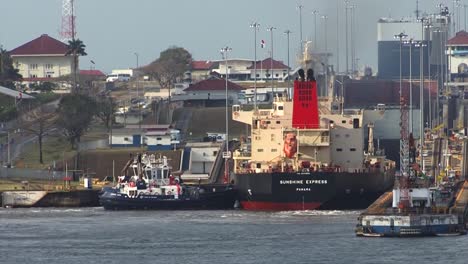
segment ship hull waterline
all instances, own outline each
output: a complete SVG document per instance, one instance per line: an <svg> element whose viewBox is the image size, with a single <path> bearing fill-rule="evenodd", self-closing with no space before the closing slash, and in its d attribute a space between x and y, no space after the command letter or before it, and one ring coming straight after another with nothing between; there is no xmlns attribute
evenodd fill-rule
<svg viewBox="0 0 468 264"><path fill-rule="evenodd" d="M358 173L336 172L262 173L256 173L236 174L234 177L239 194L239 199L242 209L249 210L279 211L292 210L339 210L362 209L366 208L387 190L391 189L393 185L394 173L392 169L385 172L366 172Z"/></svg>

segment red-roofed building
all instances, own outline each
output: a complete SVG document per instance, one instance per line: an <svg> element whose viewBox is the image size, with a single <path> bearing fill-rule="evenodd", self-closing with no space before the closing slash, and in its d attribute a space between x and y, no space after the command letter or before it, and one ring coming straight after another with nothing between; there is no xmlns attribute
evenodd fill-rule
<svg viewBox="0 0 468 264"><path fill-rule="evenodd" d="M72 64L73 60L72 56L65 56L68 49L68 45L45 34L44 34L39 37L24 44L14 49L9 52L15 66L23 77L25 81L44 80L46 81L61 76L70 74L72 70Z"/></svg>
<svg viewBox="0 0 468 264"><path fill-rule="evenodd" d="M85 76L93 77L98 78L104 78L107 76L102 71L98 70L80 70L80 75Z"/></svg>
<svg viewBox="0 0 468 264"><path fill-rule="evenodd" d="M283 63L282 61L278 61L271 58L266 58L265 60L259 61L256 62L257 76L257 80L268 80L272 79L270 73L273 72L273 79L276 80L282 80L287 77L288 73L288 66ZM253 64L247 69L252 70L252 75L251 77L253 80L254 76L255 63L251 63Z"/></svg>
<svg viewBox="0 0 468 264"><path fill-rule="evenodd" d="M207 61L192 61L191 68L191 80L194 81L198 81L206 79L210 76L210 74L215 67L217 67L218 63L217 62Z"/></svg>
<svg viewBox="0 0 468 264"><path fill-rule="evenodd" d="M180 96L180 100L181 99L191 104L199 104L207 106L220 106L225 105L226 91L226 83L225 79L221 79L216 77L211 77L207 79L193 84L192 84L187 88L183 91L187 94ZM227 84L227 88L228 98L229 104L238 104L238 94L245 89L243 87L228 80Z"/></svg>
<svg viewBox="0 0 468 264"><path fill-rule="evenodd" d="M468 77L468 32L464 31L461 31L456 33L455 37L452 38L447 41L447 47L446 45L447 51L449 64L449 68L451 75L451 79L454 80L454 78L464 78Z"/></svg>
<svg viewBox="0 0 468 264"><path fill-rule="evenodd" d="M206 79L212 76L223 78L226 76L226 60L220 60L218 61L193 61L191 66L191 77L192 81L197 81ZM229 76L229 80L236 82L241 81L253 81L255 78L255 62L247 59L239 59L233 58L227 60L227 73ZM273 79L279 81L284 81L288 74L288 67L282 61L278 61L270 58L256 62L257 70L256 74L257 76L257 80L268 80L271 78L270 73L273 67Z"/></svg>

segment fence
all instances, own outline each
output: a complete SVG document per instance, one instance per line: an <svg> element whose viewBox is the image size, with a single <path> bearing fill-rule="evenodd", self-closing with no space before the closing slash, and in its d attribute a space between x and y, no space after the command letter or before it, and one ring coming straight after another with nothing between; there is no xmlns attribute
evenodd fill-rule
<svg viewBox="0 0 468 264"><path fill-rule="evenodd" d="M0 168L0 179L6 179L10 178L19 179L54 179L62 179L65 175L65 173L61 171L51 171L45 170L29 169L7 168L2 168L4 167Z"/></svg>

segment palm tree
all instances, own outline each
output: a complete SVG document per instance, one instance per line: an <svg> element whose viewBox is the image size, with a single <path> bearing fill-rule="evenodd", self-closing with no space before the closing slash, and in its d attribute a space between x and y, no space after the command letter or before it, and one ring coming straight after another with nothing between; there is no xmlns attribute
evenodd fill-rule
<svg viewBox="0 0 468 264"><path fill-rule="evenodd" d="M72 92L77 92L77 81L78 61L78 57L81 56L86 56L87 54L85 50L86 45L79 39L73 39L68 41L68 49L65 55L69 55L73 56L73 78L74 76L73 84L73 88Z"/></svg>

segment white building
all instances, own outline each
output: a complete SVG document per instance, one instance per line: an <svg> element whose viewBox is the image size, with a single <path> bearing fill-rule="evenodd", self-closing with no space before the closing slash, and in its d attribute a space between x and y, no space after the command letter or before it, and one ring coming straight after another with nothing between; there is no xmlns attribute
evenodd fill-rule
<svg viewBox="0 0 468 264"><path fill-rule="evenodd" d="M179 138L179 130L169 129L169 125L127 125L124 129L114 129L110 135L109 133L109 144L113 147L137 147L146 146L147 150L151 151L162 150L171 150L175 145L180 143Z"/></svg>
<svg viewBox="0 0 468 264"><path fill-rule="evenodd" d="M447 51L449 66L449 70L452 78L463 77L468 77L468 32L464 31L459 31L461 32L456 33L456 36L448 40L447 45Z"/></svg>

